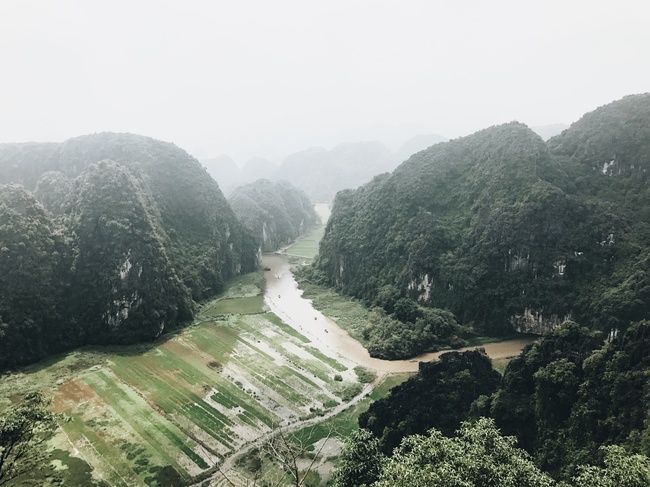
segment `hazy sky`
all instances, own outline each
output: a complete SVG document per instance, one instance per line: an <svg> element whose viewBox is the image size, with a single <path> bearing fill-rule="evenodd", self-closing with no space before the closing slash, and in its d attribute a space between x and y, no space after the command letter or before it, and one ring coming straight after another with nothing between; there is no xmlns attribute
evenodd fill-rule
<svg viewBox="0 0 650 487"><path fill-rule="evenodd" d="M650 3L646 0L542 0L538 1L440 0L207 1L0 0L0 142L29 141L60 141L73 136L102 131L133 132L176 143L201 159L226 153L240 159L254 155L273 157L314 145L328 146L347 139L365 139L384 134L385 143L397 145L410 135L427 132L455 138L495 124L516 120L532 125L574 122L585 112L626 95L650 91Z"/></svg>

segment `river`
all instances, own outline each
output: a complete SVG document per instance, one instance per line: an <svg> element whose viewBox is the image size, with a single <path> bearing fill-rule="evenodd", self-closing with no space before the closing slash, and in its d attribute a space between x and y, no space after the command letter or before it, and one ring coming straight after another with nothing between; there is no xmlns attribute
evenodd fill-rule
<svg viewBox="0 0 650 487"><path fill-rule="evenodd" d="M407 372L417 372L419 366L418 362L434 360L447 351L423 354L408 360L384 360L371 357L366 349L333 321L314 308L311 301L302 297L302 291L298 287L291 270L291 265L284 256L276 254L264 254L263 265L271 270L265 271L266 285L265 302L269 309L289 325L310 339L314 347L348 365L359 365L380 372L396 373ZM505 358L514 356L535 339L529 336L497 343L490 343L477 347L467 347L458 351L484 348L489 357L493 359Z"/></svg>

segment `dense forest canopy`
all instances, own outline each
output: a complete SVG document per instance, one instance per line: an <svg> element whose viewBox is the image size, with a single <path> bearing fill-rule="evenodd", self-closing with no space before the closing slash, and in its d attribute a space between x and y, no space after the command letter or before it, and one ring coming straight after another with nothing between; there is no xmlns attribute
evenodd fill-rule
<svg viewBox="0 0 650 487"><path fill-rule="evenodd" d="M360 474L367 485L385 485L378 481L394 469L390 479L417 459L418 470L435 473L448 481L426 485L452 485L453 471L470 483L457 485L500 485L498 477L512 471L511 458L518 457L525 465L520 481L512 485L524 485L543 474L547 485L556 485L555 481L581 486L602 485L625 485L644 487L650 479L650 324L646 321L636 323L613 339L604 342L603 335L568 320L540 341L528 347L508 365L502 379L490 366L489 359L479 351L443 354L439 363L422 363L418 374L392 390L389 396L374 403L358 420L362 430L350 439L339 469L339 485L361 485ZM444 451L471 438L488 440L478 451L470 443L450 457ZM472 472L476 464L492 464L483 474ZM509 448L497 455L498 445ZM421 475L413 470L414 479Z"/></svg>
<svg viewBox="0 0 650 487"><path fill-rule="evenodd" d="M602 331L624 330L631 322L646 318L650 302L648 282L650 237L648 213L650 206L646 171L650 170L650 94L630 96L591 112L547 143L525 125L514 122L486 129L469 136L435 145L411 157L390 174L382 175L356 190L338 192L312 277L391 313L392 302L404 297L424 306L452 311L459 324L481 334L501 334L516 330L543 333L570 317Z"/></svg>
<svg viewBox="0 0 650 487"><path fill-rule="evenodd" d="M0 144L0 278L2 282L0 297L0 367L36 360L44 355L87 343L130 343L137 340L150 339L192 318L194 303L220 292L226 279L257 266L257 249L254 239L240 224L217 185L196 160L175 145L136 135L104 133L74 138L60 144Z"/></svg>
<svg viewBox="0 0 650 487"><path fill-rule="evenodd" d="M236 215L242 223L255 237L260 249L265 252L274 251L291 243L299 236L318 224L320 220L306 194L287 181L274 182L266 179L261 179L249 184L239 187L229 196L228 201Z"/></svg>

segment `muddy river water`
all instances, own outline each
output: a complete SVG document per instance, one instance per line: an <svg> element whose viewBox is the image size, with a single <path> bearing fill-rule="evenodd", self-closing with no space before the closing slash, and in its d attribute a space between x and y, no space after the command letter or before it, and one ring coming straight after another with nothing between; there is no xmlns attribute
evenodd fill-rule
<svg viewBox="0 0 650 487"><path fill-rule="evenodd" d="M418 362L435 360L442 352L422 354L409 360L384 360L371 357L366 349L333 321L314 308L310 300L304 299L291 271L291 266L283 255L267 254L263 256L263 265L271 270L265 271L266 285L265 302L269 309L277 315L286 323L310 339L314 347L318 348L324 353L335 358L346 365L360 365L377 371L393 373L402 372L418 372ZM530 337L523 337L519 339L481 345L492 359L506 358L517 355L526 345L535 340ZM479 347L468 347L462 351Z"/></svg>

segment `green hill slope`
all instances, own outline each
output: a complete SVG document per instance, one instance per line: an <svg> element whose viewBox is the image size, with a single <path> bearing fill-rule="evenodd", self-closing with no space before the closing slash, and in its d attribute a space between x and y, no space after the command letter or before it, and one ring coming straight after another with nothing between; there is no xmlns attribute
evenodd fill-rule
<svg viewBox="0 0 650 487"><path fill-rule="evenodd" d="M473 135L436 145L411 157L391 174L381 176L357 190L338 193L315 267L319 277L341 290L392 312L392 302L405 297L420 304L452 311L460 322L481 333L500 334L514 329L541 333L569 317L580 319L587 316L596 328L623 328L650 304L642 282L647 274L644 255L647 255L645 185L635 179L645 174L642 169L648 157L644 148L650 141L643 120L650 121L649 94L626 98L590 114L547 144L524 125L515 122L486 129ZM601 160L611 161L611 154L596 145L611 138L619 141L612 147L620 167L629 167L630 175L621 169L621 176L603 176ZM639 212L627 211L625 201L631 198L644 208ZM636 265L642 269L634 283L629 271ZM600 159L585 156L594 152Z"/></svg>
<svg viewBox="0 0 650 487"><path fill-rule="evenodd" d="M19 223L3 226L3 242L19 241L18 255L44 260L43 270L62 267L55 275L61 281L54 292L43 291L43 299L51 300L58 311L47 318L43 325L53 337L38 351L3 356L2 366L33 359L50 352L86 343L127 343L143 339L150 339L192 317L193 301L200 301L221 291L225 281L235 275L254 269L257 264L255 242L239 223L219 188L195 159L174 145L135 135L103 133L71 139L61 144L8 144L0 146L0 183L20 183L25 187L3 186L4 200L0 220L15 222L20 211L39 216L32 224L21 216ZM35 273L19 275L3 286L0 303L12 312L13 330L43 306L11 305L15 288L34 286L36 281L50 282ZM0 266L10 268L15 258L7 252L0 255ZM35 248L29 231L38 232L45 248ZM55 243L63 249L56 252L48 250ZM38 204L30 192L41 200Z"/></svg>
<svg viewBox="0 0 650 487"><path fill-rule="evenodd" d="M261 179L253 183L239 187L229 196L229 202L235 213L245 227L256 237L260 249L265 252L274 251L292 242L299 236L319 223L319 218L312 204L305 193L286 181L273 182L265 179Z"/></svg>

